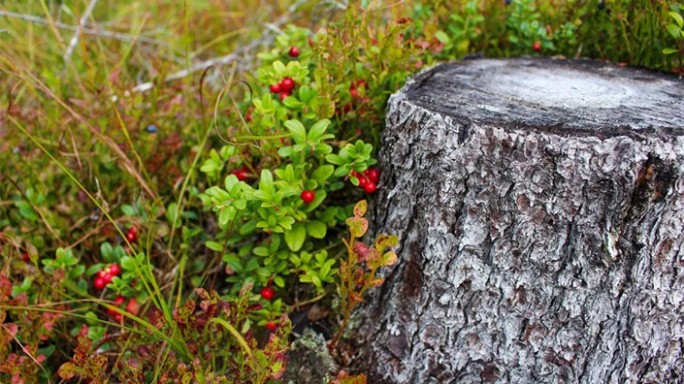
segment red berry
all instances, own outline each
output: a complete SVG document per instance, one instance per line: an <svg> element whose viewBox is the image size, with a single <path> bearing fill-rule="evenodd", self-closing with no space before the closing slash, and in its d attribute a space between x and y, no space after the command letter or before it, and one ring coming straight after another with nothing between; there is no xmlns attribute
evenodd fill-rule
<svg viewBox="0 0 684 384"><path fill-rule="evenodd" d="M136 316L139 312L140 306L136 298L132 298L128 303L126 306L126 311Z"/></svg>
<svg viewBox="0 0 684 384"><path fill-rule="evenodd" d="M117 305L120 305L124 303L125 302L125 298L124 297L119 295L114 299L114 303Z"/></svg>
<svg viewBox="0 0 684 384"><path fill-rule="evenodd" d="M315 192L313 191L305 190L301 193L300 197L305 204L308 204L312 202L315 198Z"/></svg>
<svg viewBox="0 0 684 384"><path fill-rule="evenodd" d="M107 271L102 273L100 278L105 282L105 285L107 285L111 282L113 278L112 274Z"/></svg>
<svg viewBox="0 0 684 384"><path fill-rule="evenodd" d="M272 84L270 87L270 91L273 93L279 93L282 91L282 87L281 84L277 83L279 84Z"/></svg>
<svg viewBox="0 0 684 384"><path fill-rule="evenodd" d="M379 180L380 176L380 171L376 168L368 168L364 173L368 179L372 182L377 184Z"/></svg>
<svg viewBox="0 0 684 384"><path fill-rule="evenodd" d="M278 326L278 324L277 323L273 321L270 321L265 324L265 328L271 332L276 330Z"/></svg>
<svg viewBox="0 0 684 384"><path fill-rule="evenodd" d="M281 90L285 92L289 92L293 90L295 86L295 83L293 79L289 77L285 77L280 84Z"/></svg>
<svg viewBox="0 0 684 384"><path fill-rule="evenodd" d="M119 313L115 313L114 315L113 313L113 317L116 322L121 323L123 322L123 315Z"/></svg>
<svg viewBox="0 0 684 384"><path fill-rule="evenodd" d="M542 47L540 42L538 41L536 41L533 45L533 47L532 45L533 50L537 51L541 51Z"/></svg>
<svg viewBox="0 0 684 384"><path fill-rule="evenodd" d="M114 263L116 264L111 264L109 267L109 271L112 276L119 276L121 273L121 268L118 264Z"/></svg>
<svg viewBox="0 0 684 384"><path fill-rule="evenodd" d="M126 239L131 243L135 242L137 239L137 230L135 226L131 226L128 230L126 234Z"/></svg>
<svg viewBox="0 0 684 384"><path fill-rule="evenodd" d="M274 298L276 294L275 290L271 287L263 287L261 291L261 297L264 299L269 301L274 299Z"/></svg>
<svg viewBox="0 0 684 384"><path fill-rule="evenodd" d="M300 55L300 51L298 47L292 46L289 51L289 55L294 58L298 57Z"/></svg>
<svg viewBox="0 0 684 384"><path fill-rule="evenodd" d="M98 290L101 290L105 288L107 284L104 279L100 277L96 277L93 282L93 286Z"/></svg>
<svg viewBox="0 0 684 384"><path fill-rule="evenodd" d="M280 100L281 102L284 101L285 98L290 96L290 93L288 92L282 91L284 92L281 92L279 96L280 96Z"/></svg>
<svg viewBox="0 0 684 384"><path fill-rule="evenodd" d="M252 122L253 120L252 111L248 111L245 116L246 123L247 122Z"/></svg>
<svg viewBox="0 0 684 384"><path fill-rule="evenodd" d="M28 262L30 261L30 257L28 252L22 252L21 255L21 257L23 261Z"/></svg>
<svg viewBox="0 0 684 384"><path fill-rule="evenodd" d="M359 94L356 88L354 88L350 90L351 97L355 99L358 98L359 98Z"/></svg>
<svg viewBox="0 0 684 384"><path fill-rule="evenodd" d="M363 188L365 192L370 194L375 192L377 189L377 185L373 182L369 181Z"/></svg>
<svg viewBox="0 0 684 384"><path fill-rule="evenodd" d="M236 178L240 181L245 181L249 179L249 175L250 175L249 171L246 167L241 168L241 169L233 171L232 174L236 176Z"/></svg>

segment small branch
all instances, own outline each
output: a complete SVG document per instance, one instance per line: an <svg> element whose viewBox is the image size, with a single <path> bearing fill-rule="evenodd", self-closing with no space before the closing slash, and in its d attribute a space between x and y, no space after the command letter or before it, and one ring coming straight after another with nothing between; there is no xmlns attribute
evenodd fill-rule
<svg viewBox="0 0 684 384"><path fill-rule="evenodd" d="M159 46L166 44L162 41L142 36L136 36L128 34L93 28L80 28L77 26L66 24L59 22L54 22L54 26L57 28L81 33L82 34L114 39L129 42L136 40L145 43ZM43 25L49 25L50 23L47 19L36 16L23 14L2 10L0 10L0 17L13 18L31 22Z"/></svg>
<svg viewBox="0 0 684 384"><path fill-rule="evenodd" d="M87 25L88 19L91 15L98 1L99 0L90 0L90 1L84 13L79 22L77 29L71 39L66 51L64 55L64 61L67 62L69 61L74 49L78 42L82 29Z"/></svg>

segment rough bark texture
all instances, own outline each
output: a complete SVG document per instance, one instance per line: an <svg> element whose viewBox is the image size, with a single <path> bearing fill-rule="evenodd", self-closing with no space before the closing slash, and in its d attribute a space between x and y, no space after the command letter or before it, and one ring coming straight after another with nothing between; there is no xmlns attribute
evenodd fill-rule
<svg viewBox="0 0 684 384"><path fill-rule="evenodd" d="M684 88L680 80L665 75L583 61L518 59L514 60L477 60L439 66L417 76L391 98L381 157L383 176L374 212L376 231L400 235L400 262L386 273L386 281L363 309L370 383L682 383L684 374Z"/></svg>

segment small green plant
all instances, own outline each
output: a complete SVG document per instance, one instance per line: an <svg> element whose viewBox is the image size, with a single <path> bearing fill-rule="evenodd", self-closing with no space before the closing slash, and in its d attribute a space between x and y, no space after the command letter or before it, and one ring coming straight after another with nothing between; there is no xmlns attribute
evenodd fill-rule
<svg viewBox="0 0 684 384"><path fill-rule="evenodd" d="M684 67L683 63L684 59L684 5L678 3L670 4L670 11L668 12L669 20L665 25L665 28L669 34L674 40L674 47L668 47L663 49L663 54L667 56L671 56L675 58L680 68L675 68L675 72L684 73Z"/></svg>
<svg viewBox="0 0 684 384"><path fill-rule="evenodd" d="M356 306L363 302L363 298L367 291L382 284L384 279L377 277L377 273L380 268L392 265L398 261L396 253L387 249L397 245L399 239L395 236L382 234L378 236L372 247L358 240L366 234L369 226L368 220L364 217L367 210L367 202L363 200L354 205L353 216L345 221L349 230L349 238L344 241L347 251L347 260L340 260L340 281L338 285L338 295L340 299L340 309L343 319L339 328L329 344L329 348L333 350L348 325L351 315Z"/></svg>

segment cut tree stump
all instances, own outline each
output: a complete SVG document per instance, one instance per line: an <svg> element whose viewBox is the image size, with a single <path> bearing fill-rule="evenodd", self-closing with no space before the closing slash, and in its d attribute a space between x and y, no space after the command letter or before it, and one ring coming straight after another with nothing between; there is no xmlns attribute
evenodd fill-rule
<svg viewBox="0 0 684 384"><path fill-rule="evenodd" d="M478 60L440 65L417 76L391 98L380 158L383 172L380 191L373 210L375 233L398 234L400 262L386 272L386 281L362 309L360 334L367 334L364 348L370 383L680 383L684 381L684 89L681 81L664 74L592 62L543 59Z"/></svg>

